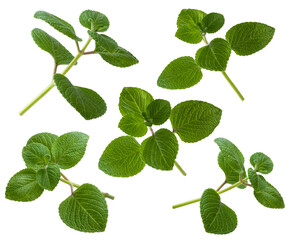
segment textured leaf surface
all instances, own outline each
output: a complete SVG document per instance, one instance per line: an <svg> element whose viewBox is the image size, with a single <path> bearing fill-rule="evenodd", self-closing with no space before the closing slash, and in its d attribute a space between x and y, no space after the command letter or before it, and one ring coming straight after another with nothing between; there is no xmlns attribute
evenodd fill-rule
<svg viewBox="0 0 292 240"><path fill-rule="evenodd" d="M203 221L204 227L206 232L210 233L219 234L227 234L235 230L237 223L237 217L234 211L220 201L220 196L215 190L211 189L206 189L203 194L201 198L200 205L201 216Z"/></svg>
<svg viewBox="0 0 292 240"><path fill-rule="evenodd" d="M258 153L253 154L250 159L250 160L251 165L256 169L254 170L263 174L267 174L270 173L273 169L273 163L271 159L266 155L262 153L258 152Z"/></svg>
<svg viewBox="0 0 292 240"><path fill-rule="evenodd" d="M99 161L99 169L105 173L111 176L120 177L128 177L133 176L137 174L143 170L145 164L140 157L140 144L133 137L127 136L123 136L113 140L106 148L103 153Z"/></svg>
<svg viewBox="0 0 292 240"><path fill-rule="evenodd" d="M38 143L42 144L48 148L50 150L51 150L52 144L56 141L58 137L57 135L45 132L41 133L39 133L33 136L27 141L27 145L31 144L32 143Z"/></svg>
<svg viewBox="0 0 292 240"><path fill-rule="evenodd" d="M227 66L228 61L231 53L231 48L229 43L225 40L220 38L217 38L213 40L208 45L199 49L196 54L196 61L199 66L203 68L208 70L219 71L225 71Z"/></svg>
<svg viewBox="0 0 292 240"><path fill-rule="evenodd" d="M193 58L188 56L184 56L174 60L168 64L159 77L157 83L158 86L163 88L170 89L183 89L191 87L198 83L202 78L202 73L200 67L198 66Z"/></svg>
<svg viewBox="0 0 292 240"><path fill-rule="evenodd" d="M73 195L72 195L62 202L59 207L59 213L60 217L65 224L71 228L83 232L102 232L105 230L108 216L108 211L106 202L104 197L97 187L93 185L89 184L84 184L74 191Z"/></svg>
<svg viewBox="0 0 292 240"><path fill-rule="evenodd" d="M28 145L27 145L23 148L22 153L23 160L24 160L27 167L36 170L40 169L45 167L45 166L51 158L51 154L49 149L47 147L40 143L32 143Z"/></svg>
<svg viewBox="0 0 292 240"><path fill-rule="evenodd" d="M252 22L245 22L236 25L229 29L226 35L226 39L230 44L232 49L236 54L244 56L252 54L262 49L272 40L275 30L274 28L262 23Z"/></svg>
<svg viewBox="0 0 292 240"><path fill-rule="evenodd" d="M86 10L82 12L79 18L79 20L82 26L83 26L94 32L105 32L109 27L109 23L110 25L108 18L103 14L99 12L90 10Z"/></svg>
<svg viewBox="0 0 292 240"><path fill-rule="evenodd" d="M39 185L43 188L51 191L55 189L55 188L59 182L61 174L59 169L58 165L54 164L51 164L46 167L46 168L38 170L36 174L36 179Z"/></svg>
<svg viewBox="0 0 292 240"><path fill-rule="evenodd" d="M134 113L141 114L146 111L148 105L154 100L151 94L150 94L146 91L139 88L131 87L124 87L120 95L119 102L119 109L121 113L123 116L129 113Z"/></svg>
<svg viewBox="0 0 292 240"><path fill-rule="evenodd" d="M7 199L16 201L20 201L25 202L32 201L40 197L44 190L44 189L40 187L36 180L36 172L32 169L24 169L15 174L9 181L9 182L6 188L6 192L5 195Z"/></svg>
<svg viewBox="0 0 292 240"><path fill-rule="evenodd" d="M124 116L123 116L118 125L121 130L127 134L136 137L140 137L144 136L147 132L147 126L145 125L145 121L142 115L141 115L134 113L130 113Z"/></svg>
<svg viewBox="0 0 292 240"><path fill-rule="evenodd" d="M62 95L70 104L73 107L87 120L95 119L101 116L105 113L107 108L105 103L101 96L94 91L90 89L80 87L72 85L68 78L60 74L54 74L54 80L58 89Z"/></svg>
<svg viewBox="0 0 292 240"><path fill-rule="evenodd" d="M160 129L152 136L144 140L141 145L141 154L142 158L145 162L145 163L154 168L162 170L172 170L174 165L175 160L178 152L178 142L174 134L170 131L166 129Z"/></svg>
<svg viewBox="0 0 292 240"><path fill-rule="evenodd" d="M170 115L171 111L171 106L169 102L165 100L161 99L157 99L153 101L147 106L146 113L146 114L149 119L149 121L155 125L160 125L167 121Z"/></svg>
<svg viewBox="0 0 292 240"><path fill-rule="evenodd" d="M89 136L83 133L79 132L70 132L60 136L54 143L51 150L53 158L60 168L65 169L71 168L72 167L76 165L82 158L84 156Z"/></svg>
<svg viewBox="0 0 292 240"><path fill-rule="evenodd" d="M218 13L209 13L211 14L207 14L202 20L202 26L203 32L208 33L214 33L220 30L224 24L225 20L223 15Z"/></svg>
<svg viewBox="0 0 292 240"><path fill-rule="evenodd" d="M32 37L36 44L43 50L49 53L54 59L56 64L59 65L64 65L68 64L72 61L74 57L61 43L51 36L42 30L37 28L32 30Z"/></svg>
<svg viewBox="0 0 292 240"><path fill-rule="evenodd" d="M89 35L94 39L96 44L95 48L95 52L97 52L103 59L104 60L110 64L117 67L128 67L138 63L138 59L128 51L121 47L111 38L106 35L100 34L94 33L96 32L89 31Z"/></svg>
<svg viewBox="0 0 292 240"><path fill-rule="evenodd" d="M178 134L181 140L185 142L196 142L201 140L205 138L211 134L218 125L220 121L222 112L220 109L208 103L200 101L194 101L186 101L179 104L174 107L171 112L170 119L174 132Z"/></svg>
<svg viewBox="0 0 292 240"><path fill-rule="evenodd" d="M74 40L78 41L82 41L82 39L76 36L74 28L67 22L62 19L61 19L54 15L44 11L37 11L34 16L35 18L40 19L46 22L54 28L60 32Z"/></svg>

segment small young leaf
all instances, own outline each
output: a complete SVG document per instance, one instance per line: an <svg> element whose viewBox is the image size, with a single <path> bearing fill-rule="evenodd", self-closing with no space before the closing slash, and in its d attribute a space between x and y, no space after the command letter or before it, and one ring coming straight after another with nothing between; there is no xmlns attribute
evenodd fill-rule
<svg viewBox="0 0 292 240"><path fill-rule="evenodd" d="M79 132L70 132L65 134L64 134L57 139L52 146L51 152L53 157L55 161L59 166L60 168L64 169L68 169L76 165L82 158L85 153L86 148L89 137L89 136L83 133Z"/></svg>
<svg viewBox="0 0 292 240"><path fill-rule="evenodd" d="M54 164L49 164L46 168L38 170L36 174L36 179L38 183L41 187L50 191L54 190L57 185L59 182L61 174L58 165Z"/></svg>
<svg viewBox="0 0 292 240"><path fill-rule="evenodd" d="M239 150L233 143L228 140L224 138L216 138L214 141L219 147L223 155L227 165L229 165L235 173L242 174L244 173L244 158L242 154Z"/></svg>
<svg viewBox="0 0 292 240"><path fill-rule="evenodd" d="M65 65L70 63L74 58L74 56L59 42L54 38L42 30L37 28L32 30L32 37L36 44L43 50L49 53L54 59L56 64L59 65Z"/></svg>
<svg viewBox="0 0 292 240"><path fill-rule="evenodd" d="M22 153L23 160L24 160L27 167L32 169L37 170L44 168L47 163L51 160L51 153L49 149L47 147L40 143L32 143L28 145L27 145L23 148Z"/></svg>
<svg viewBox="0 0 292 240"><path fill-rule="evenodd" d="M186 42L189 43L195 44L201 42L202 38L202 36L200 24L202 20L206 15L207 14L199 10L191 9L183 9L180 13L177 20L177 25L178 29L175 36L181 40Z"/></svg>
<svg viewBox="0 0 292 240"><path fill-rule="evenodd" d="M82 26L83 26L94 32L105 32L109 27L109 21L107 17L103 14L99 12L90 10L86 10L82 12L79 18L79 20Z"/></svg>
<svg viewBox="0 0 292 240"><path fill-rule="evenodd" d="M113 39L105 35L96 33L91 31L88 31L89 35L94 39L96 43L95 50L103 59L104 60L110 64L117 67L128 67L138 63L138 59L133 56L130 52L119 46L118 45Z"/></svg>
<svg viewBox="0 0 292 240"><path fill-rule="evenodd" d="M62 19L61 19L54 15L44 11L37 11L34 16L35 18L40 19L46 22L54 28L65 35L74 40L78 41L82 41L82 39L76 36L74 28L67 22Z"/></svg>
<svg viewBox="0 0 292 240"><path fill-rule="evenodd" d="M167 121L169 118L171 111L171 106L169 102L165 100L159 99L157 99L153 101L147 106L146 113L147 116L154 125L160 125Z"/></svg>
<svg viewBox="0 0 292 240"><path fill-rule="evenodd" d="M174 134L170 131L166 129L160 129L152 136L144 140L141 145L141 156L145 163L154 168L162 170L172 170L174 165L175 160L178 152L178 142Z"/></svg>
<svg viewBox="0 0 292 240"><path fill-rule="evenodd" d="M42 144L48 148L50 150L51 150L52 144L56 141L58 137L57 135L45 132L41 133L40 133L33 136L28 140L26 145L28 145L32 143L38 143Z"/></svg>
<svg viewBox="0 0 292 240"><path fill-rule="evenodd" d="M171 112L170 119L174 132L178 134L181 140L185 142L196 142L201 140L205 138L211 134L218 125L220 121L222 113L222 110L208 103L200 101L191 101L193 100L180 103L173 108Z"/></svg>
<svg viewBox="0 0 292 240"><path fill-rule="evenodd" d="M198 66L193 58L188 56L184 56L174 60L168 64L159 77L157 83L158 86L163 88L170 89L183 89L191 87L198 83L202 78L202 73L200 67Z"/></svg>
<svg viewBox="0 0 292 240"><path fill-rule="evenodd" d="M131 87L124 87L120 95L119 102L119 109L121 113L123 116L129 113L136 113L141 115L142 113L146 111L148 105L154 100L151 94L150 94L146 91L139 88Z"/></svg>
<svg viewBox="0 0 292 240"><path fill-rule="evenodd" d="M214 33L220 30L224 24L225 20L223 15L218 13L209 13L211 14L207 14L202 20L202 24L203 32L208 33Z"/></svg>
<svg viewBox="0 0 292 240"><path fill-rule="evenodd" d="M90 89L80 87L72 85L68 78L63 75L59 74L54 74L54 80L56 85L58 89L63 96L70 104L72 106L87 120L95 119L101 116L105 113L107 108L105 103L101 96L94 91Z"/></svg>
<svg viewBox="0 0 292 240"><path fill-rule="evenodd" d="M119 123L118 127L124 132L129 135L136 137L140 137L144 136L147 132L147 126L145 125L145 121L142 115L135 113L129 113L122 117L122 118Z"/></svg>
<svg viewBox="0 0 292 240"><path fill-rule="evenodd" d="M60 204L59 209L59 213L60 217L65 224L71 228L83 232L102 232L105 230L108 216L108 212L107 205L105 199L103 195L98 188L93 185L89 184L83 184L69 197Z"/></svg>
<svg viewBox="0 0 292 240"><path fill-rule="evenodd" d="M105 173L111 176L118 177L128 177L133 176L137 174L143 170L145 164L140 157L140 144L133 137L127 136L123 136L113 140L106 148L103 153L99 161L99 169Z"/></svg>
<svg viewBox="0 0 292 240"><path fill-rule="evenodd" d="M200 209L202 220L204 225L205 231L209 233L220 234L227 234L235 230L237 226L237 217L234 211L220 201L220 196L215 190L211 189L206 189L203 194L201 198L200 205Z"/></svg>
<svg viewBox="0 0 292 240"><path fill-rule="evenodd" d="M262 49L272 40L275 30L274 28L262 23L252 22L245 22L236 25L229 29L226 35L226 39L230 44L232 49L235 53L239 55L244 56L250 55Z"/></svg>
<svg viewBox="0 0 292 240"><path fill-rule="evenodd" d="M253 167L254 167L256 172L259 172L263 174L267 174L271 172L273 169L273 163L271 159L269 157L262 153L258 152L258 153L253 154L250 159L250 162Z"/></svg>
<svg viewBox="0 0 292 240"><path fill-rule="evenodd" d="M216 38L211 41L208 45L199 49L196 54L196 63L201 67L208 70L219 71L225 71L227 66L227 63L229 59L231 52L231 48L229 43L225 40L220 38Z"/></svg>
<svg viewBox="0 0 292 240"><path fill-rule="evenodd" d="M32 201L40 197L44 190L42 187L40 187L36 180L36 172L32 169L24 169L15 174L9 181L7 186L5 195L7 199L16 201L20 201L25 202Z"/></svg>

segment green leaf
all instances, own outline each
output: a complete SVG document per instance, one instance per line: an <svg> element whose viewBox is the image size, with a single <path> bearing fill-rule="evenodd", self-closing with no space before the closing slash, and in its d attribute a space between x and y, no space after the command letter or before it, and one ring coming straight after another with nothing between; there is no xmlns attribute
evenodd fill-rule
<svg viewBox="0 0 292 240"><path fill-rule="evenodd" d="M218 125L220 121L222 113L222 110L208 103L200 101L193 101L191 100L180 103L173 108L171 112L170 119L174 132L178 134L181 140L185 142L196 142L201 140L205 138L211 134Z"/></svg>
<svg viewBox="0 0 292 240"><path fill-rule="evenodd" d="M70 104L73 107L87 120L95 119L101 116L105 113L107 108L105 103L101 96L94 91L90 89L85 88L72 85L68 78L60 74L54 74L54 80L56 85L58 89L63 96Z"/></svg>
<svg viewBox="0 0 292 240"><path fill-rule="evenodd" d="M285 206L283 199L281 195L276 188L266 181L264 177L260 175L257 175L255 171L252 168L248 169L248 175L251 183L254 189L254 195L258 202L262 204L264 206L270 208L284 208Z"/></svg>
<svg viewBox="0 0 292 240"><path fill-rule="evenodd" d="M202 20L206 15L207 14L199 10L191 9L183 9L180 13L177 20L177 25L178 29L175 36L181 40L190 43L194 44L198 43L202 41L202 33L201 29L200 24Z"/></svg>
<svg viewBox="0 0 292 240"><path fill-rule="evenodd" d="M172 170L174 165L175 160L178 152L178 142L174 134L170 131L166 129L160 129L152 136L144 140L141 145L141 156L145 163L154 168L162 170Z"/></svg>
<svg viewBox="0 0 292 240"><path fill-rule="evenodd" d="M98 188L93 185L89 184L83 184L69 197L62 202L59 207L59 213L60 217L65 224L69 227L78 231L85 232L102 232L105 230L108 216L108 212L107 205L105 199L103 195Z"/></svg>
<svg viewBox="0 0 292 240"><path fill-rule="evenodd" d="M23 148L22 153L23 160L24 160L27 167L36 170L44 168L51 159L51 153L49 149L47 147L40 143L32 143L28 145L27 145Z"/></svg>
<svg viewBox="0 0 292 240"><path fill-rule="evenodd" d="M245 56L250 55L262 49L272 40L275 30L274 28L262 23L252 22L245 22L236 25L229 29L226 35L226 39L230 44L233 51L238 55Z"/></svg>
<svg viewBox="0 0 292 240"><path fill-rule="evenodd" d="M70 132L60 136L54 143L51 150L53 158L60 168L64 169L68 169L76 165L82 158L84 156L89 136L83 133L79 132Z"/></svg>
<svg viewBox="0 0 292 240"><path fill-rule="evenodd" d="M121 113L123 116L129 113L136 113L141 115L144 112L146 112L147 106L154 100L151 94L150 94L146 91L139 88L131 87L124 87L120 95L119 102L119 109Z"/></svg>
<svg viewBox="0 0 292 240"><path fill-rule="evenodd" d="M200 205L200 209L202 220L204 225L205 231L209 233L220 234L227 234L235 230L237 226L237 217L234 211L220 201L220 196L215 190L211 189L206 189L203 194L201 198Z"/></svg>
<svg viewBox="0 0 292 240"><path fill-rule="evenodd" d="M225 20L223 15L218 13L209 13L211 14L207 14L202 20L202 24L203 32L208 33L214 33L220 30L224 24Z"/></svg>
<svg viewBox="0 0 292 240"><path fill-rule="evenodd" d="M37 11L34 16L35 18L40 19L46 22L54 28L65 35L74 40L78 41L82 41L82 39L76 36L74 28L67 22L62 19L61 19L54 15L44 11Z"/></svg>
<svg viewBox="0 0 292 240"><path fill-rule="evenodd" d="M233 143L228 140L224 138L216 138L214 141L219 147L223 155L227 165L235 172L239 174L243 174L244 172L244 158L242 154L239 150Z"/></svg>
<svg viewBox="0 0 292 240"><path fill-rule="evenodd" d="M200 67L198 66L193 58L188 56L184 56L174 60L168 64L159 77L157 83L158 86L163 88L170 89L185 89L193 86L199 82L202 78L202 73Z"/></svg>
<svg viewBox="0 0 292 240"><path fill-rule="evenodd" d="M250 160L251 165L256 169L254 170L263 174L267 174L271 172L273 169L273 163L271 159L269 157L262 153L258 152L258 153L253 154L250 159Z"/></svg>
<svg viewBox="0 0 292 240"><path fill-rule="evenodd" d="M36 174L36 179L38 183L41 187L50 191L54 190L57 185L59 182L61 174L60 171L59 166L55 164L49 164L46 168L38 170Z"/></svg>
<svg viewBox="0 0 292 240"><path fill-rule="evenodd" d="M54 38L42 30L37 28L32 30L32 37L35 43L43 50L49 53L54 59L56 64L59 65L65 65L70 63L74 58L74 56L59 42Z"/></svg>
<svg viewBox="0 0 292 240"><path fill-rule="evenodd" d="M52 144L56 141L58 137L57 135L45 132L41 133L39 133L33 136L27 141L27 145L31 144L32 143L38 143L42 144L48 148L50 150L51 150Z"/></svg>
<svg viewBox="0 0 292 240"><path fill-rule="evenodd" d="M15 174L9 181L7 186L5 195L7 199L17 201L25 202L32 201L40 197L44 190L44 189L40 187L36 180L36 172L32 169L24 169Z"/></svg>
<svg viewBox="0 0 292 240"><path fill-rule="evenodd" d="M79 20L82 26L83 26L94 32L105 32L109 27L109 23L110 25L108 18L103 14L99 12L90 10L86 10L82 12L79 18Z"/></svg>
<svg viewBox="0 0 292 240"><path fill-rule="evenodd" d="M231 48L229 43L225 40L220 38L216 38L211 41L208 45L199 49L196 54L196 62L200 67L208 70L217 71L225 71L227 66L228 61L231 53Z"/></svg>
<svg viewBox="0 0 292 240"><path fill-rule="evenodd" d="M140 115L136 113L129 113L122 117L122 118L119 123L118 127L124 132L129 135L136 137L140 137L144 136L147 132L147 126L145 125L145 121L142 115Z"/></svg>
<svg viewBox="0 0 292 240"><path fill-rule="evenodd" d="M146 114L149 119L149 121L155 125L160 125L164 123L169 119L171 111L171 106L169 102L165 100L161 99L157 99L153 101L147 106L146 113Z"/></svg>
<svg viewBox="0 0 292 240"><path fill-rule="evenodd" d="M133 176L137 174L143 170L145 164L140 157L140 144L133 137L127 136L123 136L113 140L106 148L103 153L99 161L99 169L105 173L111 176L118 177L128 177Z"/></svg>
<svg viewBox="0 0 292 240"><path fill-rule="evenodd" d="M110 64L117 67L128 67L138 63L138 59L134 56L128 51L121 47L111 38L106 35L100 34L90 31L88 31L89 35L94 39L96 44L95 47L95 52L97 52L103 59L104 60Z"/></svg>

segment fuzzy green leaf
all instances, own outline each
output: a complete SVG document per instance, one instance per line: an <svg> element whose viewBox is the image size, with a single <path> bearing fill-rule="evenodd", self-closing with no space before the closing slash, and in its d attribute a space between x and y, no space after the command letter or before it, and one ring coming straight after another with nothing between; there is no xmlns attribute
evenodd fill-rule
<svg viewBox="0 0 292 240"><path fill-rule="evenodd" d="M201 198L200 205L200 209L202 220L204 225L205 231L209 233L220 234L227 234L235 230L237 226L237 217L234 211L220 201L220 196L215 190L211 189L206 189L203 194Z"/></svg>
<svg viewBox="0 0 292 240"><path fill-rule="evenodd" d="M163 88L170 89L185 89L193 86L199 82L202 78L202 73L200 68L196 63L193 57L185 56L174 60L168 64L159 77L157 83L158 86Z"/></svg>
<svg viewBox="0 0 292 240"><path fill-rule="evenodd" d="M148 105L154 100L151 94L150 94L146 91L139 88L131 87L124 87L120 95L119 102L119 109L121 113L123 116L129 113L136 113L141 115L142 113L146 111Z"/></svg>
<svg viewBox="0 0 292 240"><path fill-rule="evenodd" d="M24 160L27 167L36 170L41 169L45 167L47 163L51 160L51 153L49 149L47 147L40 143L32 143L28 145L27 145L23 148L22 153L23 160Z"/></svg>
<svg viewBox="0 0 292 240"><path fill-rule="evenodd" d="M171 112L170 119L174 132L178 134L181 140L185 142L196 142L201 140L205 138L211 134L218 125L220 121L222 113L222 110L208 103L200 101L191 101L193 100L180 103L173 108Z"/></svg>
<svg viewBox="0 0 292 240"><path fill-rule="evenodd" d="M140 137L144 136L147 132L147 126L145 125L145 121L142 115L141 115L134 113L129 113L122 117L122 118L119 123L118 127L124 132L129 135L136 137Z"/></svg>
<svg viewBox="0 0 292 240"><path fill-rule="evenodd" d="M227 66L228 61L231 53L231 48L229 43L225 40L220 38L216 38L211 41L208 45L199 49L196 54L196 62L200 67L208 70L219 71L225 71Z"/></svg>
<svg viewBox="0 0 292 240"><path fill-rule="evenodd" d="M140 144L133 137L127 136L123 136L113 140L106 148L103 153L99 161L99 169L105 173L111 176L118 177L128 177L133 176L137 174L143 170L145 164L140 157Z"/></svg>
<svg viewBox="0 0 292 240"><path fill-rule="evenodd" d="M108 216L108 212L107 205L105 199L103 195L98 188L93 185L89 184L83 184L69 197L60 204L59 209L59 213L60 217L65 224L71 228L83 232L102 232L105 230Z"/></svg>
<svg viewBox="0 0 292 240"><path fill-rule="evenodd" d="M54 143L51 150L53 158L60 168L64 169L68 169L76 165L82 158L84 156L89 136L83 133L79 132L70 132L60 136Z"/></svg>
<svg viewBox="0 0 292 240"><path fill-rule="evenodd" d="M32 169L24 169L15 174L9 181L7 186L6 189L5 195L7 199L17 201L25 202L32 201L40 197L44 190L42 187L40 187L36 180L36 172Z"/></svg>
<svg viewBox="0 0 292 240"><path fill-rule="evenodd" d="M253 154L250 159L250 160L251 165L256 169L254 170L263 174L267 174L271 172L273 169L273 163L271 159L269 157L262 153L258 152L258 153Z"/></svg>
<svg viewBox="0 0 292 240"><path fill-rule="evenodd" d="M191 9L183 9L180 13L177 20L177 26L178 28L175 36L181 40L190 43L194 44L198 43L202 41L202 37L201 28L200 24L202 20L206 15L207 14L199 10Z"/></svg>
<svg viewBox="0 0 292 240"><path fill-rule="evenodd" d="M149 121L155 125L160 125L167 121L169 119L171 111L171 106L169 102L165 100L159 99L157 99L153 101L147 106L146 113L146 114L149 119Z"/></svg>
<svg viewBox="0 0 292 240"><path fill-rule="evenodd" d="M105 32L109 27L109 23L110 25L108 18L103 14L99 12L90 10L86 10L82 12L79 18L79 20L82 26L83 26L94 32Z"/></svg>
<svg viewBox="0 0 292 240"><path fill-rule="evenodd" d="M262 49L272 40L275 30L274 28L262 23L254 22L245 22L236 25L229 29L226 35L226 39L230 44L232 49L235 53L239 55L244 56L250 55Z"/></svg>
<svg viewBox="0 0 292 240"><path fill-rule="evenodd" d="M41 187L50 191L54 190L57 185L59 182L61 174L60 171L59 166L55 164L49 164L46 168L38 170L36 174L36 179L38 183Z"/></svg>
<svg viewBox="0 0 292 240"><path fill-rule="evenodd" d="M85 88L72 85L68 78L60 74L54 74L54 80L56 85L58 89L63 96L70 104L73 107L87 120L95 119L101 116L105 113L107 108L105 103L101 96L94 91L90 89Z"/></svg>
<svg viewBox="0 0 292 240"><path fill-rule="evenodd" d="M214 33L220 30L224 24L225 20L223 15L218 13L209 13L211 14L207 14L202 20L202 26L203 32L208 33Z"/></svg>
<svg viewBox="0 0 292 240"><path fill-rule="evenodd" d="M154 168L162 170L172 170L174 165L175 160L178 152L178 142L174 134L170 131L166 129L160 129L152 136L144 140L141 145L141 154L142 158L145 162L145 163Z"/></svg>
<svg viewBox="0 0 292 240"><path fill-rule="evenodd" d="M51 150L52 144L56 141L58 137L57 135L45 132L41 133L39 133L33 136L27 141L27 145L31 144L32 143L38 143L42 144L48 148L50 150Z"/></svg>
<svg viewBox="0 0 292 240"><path fill-rule="evenodd" d="M43 50L49 53L54 59L56 64L59 65L65 65L70 63L74 58L74 57L61 43L51 36L42 30L37 28L32 30L32 37L36 44Z"/></svg>
<svg viewBox="0 0 292 240"><path fill-rule="evenodd" d="M138 63L138 59L134 56L128 51L121 47L111 38L106 35L102 34L100 34L90 31L88 31L89 35L94 39L96 44L95 47L95 52L97 52L103 59L104 60L110 64L117 67L128 67Z"/></svg>
<svg viewBox="0 0 292 240"><path fill-rule="evenodd" d="M54 15L44 11L37 11L34 16L35 18L40 19L46 22L54 28L65 35L74 40L78 41L82 41L82 39L76 36L74 28L67 22L62 19L61 19Z"/></svg>

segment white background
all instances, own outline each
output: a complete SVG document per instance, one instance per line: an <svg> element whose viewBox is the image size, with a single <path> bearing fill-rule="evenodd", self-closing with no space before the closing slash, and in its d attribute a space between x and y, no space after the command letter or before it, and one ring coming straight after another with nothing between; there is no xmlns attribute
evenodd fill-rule
<svg viewBox="0 0 292 240"><path fill-rule="evenodd" d="M123 0L85 1L19 1L12 0L3 2L0 10L1 38L1 130L0 211L1 239L88 239L125 239L129 240L168 239L244 239L248 238L275 239L280 235L282 239L291 239L292 196L290 183L292 118L291 109L291 27L289 1L222 0L138 1ZM147 167L137 176L125 179L109 177L98 169L98 160L108 143L115 138L124 135L117 126L121 116L118 110L118 100L121 89L126 86L140 87L150 92L154 97L169 100L173 106L185 100L203 100L220 107L223 111L221 122L212 135L198 143L188 144L181 142L177 160L188 174L185 178L175 169L169 172L163 172ZM70 188L61 182L53 192L46 191L38 200L28 203L13 202L5 199L5 187L11 176L25 167L21 154L22 148L31 136L40 132L49 132L60 135L70 131L80 131L91 135L85 156L77 166L63 172L71 180L79 184L90 183L97 185L100 190L116 195L114 201L108 200L109 216L105 233L86 234L75 231L63 224L58 215L58 204L70 195ZM40 20L34 19L33 14L38 10L44 10L59 16L72 24L78 36L87 39L86 30L78 22L79 13L87 9L103 12L109 19L111 24L107 34L116 40L120 45L133 53L141 61L137 65L124 69L114 67L106 63L97 55L83 56L67 76L75 85L90 88L98 92L107 102L108 110L105 115L98 119L86 121L62 98L58 91L54 89L21 118L17 113L51 82L53 61L49 54L39 49L31 38L30 32L35 27L41 28L56 38L75 55L75 43ZM225 25L217 34L207 36L209 41L216 37L224 37L227 30L235 24L247 21L256 21L265 23L276 28L275 37L265 49L252 56L240 57L232 53L226 71L247 100L242 103L221 74L217 72L203 71L204 76L199 84L189 89L172 91L157 87L156 81L165 66L174 59L183 56L193 56L203 42L197 45L188 44L175 38L177 16L183 8L201 9L207 13L214 12L222 13L225 17ZM284 198L287 207L283 210L266 209L254 199L252 189L234 190L222 195L222 201L234 210L238 217L238 227L233 233L224 236L209 234L204 231L198 203L183 208L172 210L171 205L199 197L206 188L216 188L224 181L224 176L217 164L218 147L213 140L218 137L225 137L237 145L246 158L246 168L250 167L249 158L254 152L265 152L274 162L274 171L265 178L276 187ZM171 128L168 121L163 127Z"/></svg>

